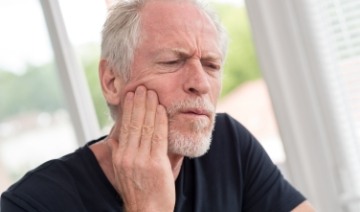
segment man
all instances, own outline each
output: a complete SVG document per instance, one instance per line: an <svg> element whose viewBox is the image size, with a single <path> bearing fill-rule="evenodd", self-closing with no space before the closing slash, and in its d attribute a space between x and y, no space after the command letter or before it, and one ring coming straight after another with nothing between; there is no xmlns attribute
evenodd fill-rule
<svg viewBox="0 0 360 212"><path fill-rule="evenodd" d="M102 49L102 57L99 67L100 79L104 96L110 108L115 124L109 135L91 142L86 146L60 159L51 161L30 172L21 180L2 195L2 211L11 211L187 211L313 211L302 195L284 180L254 137L238 123L226 114L215 115L215 105L221 89L222 66L226 50L226 37L221 26L210 12L199 3L191 0L138 0L120 2L113 8L104 26Z"/></svg>

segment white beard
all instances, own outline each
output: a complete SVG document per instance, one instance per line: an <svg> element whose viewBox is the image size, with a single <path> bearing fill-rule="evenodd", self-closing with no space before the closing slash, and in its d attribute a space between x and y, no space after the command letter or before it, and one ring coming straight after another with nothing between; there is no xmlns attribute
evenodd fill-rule
<svg viewBox="0 0 360 212"><path fill-rule="evenodd" d="M168 152L193 158L201 156L205 154L209 150L211 142L212 134L215 122L215 107L210 103L200 98L193 100L189 100L178 102L173 105L167 109L169 116L169 138ZM206 110L211 111L211 115L209 119L203 118L194 120L189 123L177 123L179 122L176 118L176 114L181 110L187 108L201 108ZM189 125L185 127L190 130L186 132L182 132L173 125L181 125Z"/></svg>

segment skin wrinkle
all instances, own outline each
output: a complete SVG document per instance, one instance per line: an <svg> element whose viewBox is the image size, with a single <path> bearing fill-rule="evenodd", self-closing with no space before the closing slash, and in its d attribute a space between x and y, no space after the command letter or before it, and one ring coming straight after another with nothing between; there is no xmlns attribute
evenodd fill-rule
<svg viewBox="0 0 360 212"><path fill-rule="evenodd" d="M165 33L170 33L169 36L170 38L171 36L178 37L176 36L182 37L182 42L185 41L186 45L182 45L179 43L175 43L179 46L195 46L202 47L207 46L201 42L202 38L202 34L208 34L208 28L215 28L215 26L212 22L210 18L204 13L195 8L189 8L191 9L185 8L190 11L198 15L204 17L200 19L195 19L195 24L187 24L182 20L175 20L173 25L178 25L182 26L185 30L175 32L171 29L161 26L156 26L142 22L142 34L143 36L139 43L144 42L148 42L146 38L153 39L157 37L163 37L160 33L153 36L148 36L146 32L152 30L157 31L161 31ZM202 58L202 53L210 50L196 48L192 54L197 56L198 58ZM218 43L219 35L216 35L217 39L212 39L213 46L217 47L217 54L221 55L221 51ZM163 17L158 17L154 21L160 23L163 21ZM184 10L186 5L184 4L177 3L177 6L182 7ZM146 21L147 15L142 14L142 18ZM190 35L195 31L198 32L195 36ZM187 20L188 23L194 23L194 20ZM171 15L169 10L165 17ZM167 45L166 40L163 40L164 44ZM194 30L197 26L201 29ZM195 41L191 39L195 37ZM224 58L223 59L220 55L222 62ZM168 42L172 42L170 39Z"/></svg>
<svg viewBox="0 0 360 212"><path fill-rule="evenodd" d="M220 70L213 72L204 67L208 63L213 63L220 68L222 64L222 55L217 40L218 36L214 25L210 23L209 18L188 4L180 4L183 10L196 14L197 18L186 17L185 20L178 18L172 18L172 24L159 24L159 20L165 21L162 15L156 16L150 13L149 7L156 6L149 3L145 7L141 16L141 34L143 34L140 40L134 56L134 62L131 67L132 72L130 80L124 87L122 96L127 92L135 90L137 86L144 85L147 89L152 90L158 93L160 104L164 105L166 109L170 106L170 102L177 102L176 99L185 100L193 99L196 94L185 95L180 93L176 90L172 91L176 86L169 87L169 90L162 94L165 88L159 89L158 83L164 83L175 78L181 81L174 83L181 87L189 83L200 85L204 88L212 90L200 97L209 100L214 108L221 89L221 83ZM204 120L201 125L179 126L179 118L175 116L169 119L170 131L174 132L174 129L179 129L189 140L192 134L195 137L194 128L197 132L204 124ZM161 63L168 60L181 60L182 62L176 69L168 68ZM179 97L172 100L166 93L179 93ZM165 15L173 16L174 11L168 10ZM209 135L204 137L210 137L212 130L205 130ZM170 136L170 144L175 136ZM146 17L151 16L151 21ZM194 24L191 20L197 20ZM185 133L182 129L186 129Z"/></svg>
<svg viewBox="0 0 360 212"><path fill-rule="evenodd" d="M178 176L184 156L195 157L204 154L210 146L212 129L214 125L215 106L220 93L221 83L220 70L212 70L203 63L210 58L222 58L220 44L216 42L217 36L216 28L211 24L203 24L209 19L197 12L193 5L181 1L182 9L177 8L172 1L150 1L142 10L141 24L140 28L142 34L147 33L140 40L134 52L134 61L131 65L131 77L128 81L120 80L121 76L114 75L111 69L103 69L104 78L103 85L109 102L120 107L116 113L124 111L132 113L130 107L124 107L125 97L129 92L133 92L142 85L149 91L153 90L157 94L162 110L159 121L166 119L166 135L164 131L164 125L156 124L153 136L160 136L162 141L155 143L159 148L152 146L151 151L164 147L163 142L168 143L164 154L158 155L163 167L157 167L153 162L149 164L153 167L151 171L155 179L164 177L171 173L171 178L161 179L168 183L153 187L160 190L166 188L173 190L173 182ZM125 180L130 176L116 175L124 171L130 171L128 167L135 158L144 158L142 154L136 154L137 150L133 148L137 143L142 144L135 135L129 137L120 131L112 133L112 139L107 140L104 145L109 145L113 151L111 155L120 154L120 158L114 157L113 161L120 160L111 170L106 167L108 163L100 163L108 178L114 186L121 187L119 192L124 194L135 182ZM160 56L151 52L159 49L180 49L184 51L184 63L179 66L178 70L168 73L161 73L158 68L161 64L155 59ZM169 109L175 104L185 105L180 107L186 111L176 111L170 120L165 114L165 109ZM140 173L139 177L146 181L147 171L139 168L139 164L134 164L134 169ZM208 117L194 113L205 109L212 112ZM125 115L121 115L117 120L119 130L123 121L127 119ZM201 103L197 105L181 102L191 102L199 97ZM99 143L91 147L96 153L103 144ZM148 200L149 195L137 194ZM187 14L181 18L177 13ZM156 10L166 11L166 16L162 13ZM162 196L161 191L156 194ZM167 171L164 165L169 166ZM125 182L119 185L118 181ZM198 20L195 24L192 20ZM125 123L131 123L128 119ZM128 146L122 146L124 142ZM175 68L170 66L169 70ZM135 193L131 196L137 197ZM161 23L155 20L162 20ZM145 161L150 162L146 157ZM171 194L173 192L164 192ZM132 139L127 141L126 138Z"/></svg>
<svg viewBox="0 0 360 212"><path fill-rule="evenodd" d="M167 60L179 58L186 59L193 57L202 61L211 61L219 64L219 69L222 62L221 60L222 60L216 53L208 52L203 53L203 56L197 56L196 53L191 53L186 50L187 49L181 48L172 48L168 49L164 48L164 49L157 50L153 52L152 52L155 56L156 54L155 60L158 61L165 61Z"/></svg>
<svg viewBox="0 0 360 212"><path fill-rule="evenodd" d="M201 108L211 114L210 115L209 119L205 118L193 120L187 123L193 131L197 133L191 137L183 136L180 131L174 129L170 129L169 135L169 139L177 142L169 142L169 151L174 153L178 152L180 154L179 150L186 151L189 157L196 157L205 153L209 149L211 141L211 132L214 126L215 122L215 109L214 105L200 97L192 100L182 101L178 101L171 105L168 109L168 114L170 123L170 127L176 119L173 118L183 110L190 108Z"/></svg>
<svg viewBox="0 0 360 212"><path fill-rule="evenodd" d="M126 211L138 211L145 208L149 211L173 211L176 199L176 193L174 183L179 174L184 157L196 157L205 153L209 147L215 118L215 106L221 90L221 68L214 70L206 64L214 58L221 58L222 63L226 54L226 40L220 26L211 21L210 17L197 8L189 1L150 0L141 10L140 31L142 36L134 50L133 61L130 65L131 77L128 81L118 80L121 76L115 76L104 60L101 72L103 91L108 102L120 108L114 112L122 114L116 120L115 129L104 142L90 145L107 177L123 199ZM132 119L133 114L141 114L142 119L149 117L150 123L155 129L150 139L139 132L134 133L121 131L122 124L127 125L134 123L143 127L142 121ZM125 97L129 92L133 95L141 88L148 92L153 91L157 94L157 102L137 101L141 106L134 110L133 105L136 101ZM172 67L172 62L168 63L166 54L165 63L158 62L163 57L156 52L162 49L181 50L181 55L177 54L168 56L182 61ZM147 103L156 106L156 111L148 108ZM208 117L204 117L204 110L211 113L205 113ZM112 156L112 164L107 163ZM123 176L122 171L129 174ZM150 115L155 115L155 119L151 118ZM140 185L143 190L138 192ZM121 145L126 142L126 146Z"/></svg>

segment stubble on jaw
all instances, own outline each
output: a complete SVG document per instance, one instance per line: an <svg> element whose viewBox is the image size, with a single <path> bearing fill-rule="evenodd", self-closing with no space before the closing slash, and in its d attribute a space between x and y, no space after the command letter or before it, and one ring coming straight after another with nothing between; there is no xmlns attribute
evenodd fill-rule
<svg viewBox="0 0 360 212"><path fill-rule="evenodd" d="M215 106L211 103L199 97L199 98L188 100L184 100L173 103L170 107L167 108L167 111L169 119L169 141L168 152L174 154L181 155L192 158L199 157L205 154L209 150L211 142L212 137L212 133L215 123ZM209 115L208 119L204 118L192 120L187 123L177 123L176 116L181 111L189 108L200 108L207 111ZM187 128L189 132L182 132L174 126L180 124L188 125Z"/></svg>

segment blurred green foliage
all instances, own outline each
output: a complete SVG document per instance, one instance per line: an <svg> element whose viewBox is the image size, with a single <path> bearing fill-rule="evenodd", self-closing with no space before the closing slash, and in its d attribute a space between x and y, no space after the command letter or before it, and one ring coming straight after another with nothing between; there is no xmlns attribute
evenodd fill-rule
<svg viewBox="0 0 360 212"><path fill-rule="evenodd" d="M63 106L64 103L62 94L59 88L59 81L54 71L54 67L52 63L39 66L28 65L25 72L20 75L12 73L8 71L0 70L0 122L3 120L16 114L27 113L31 112L44 111L52 112Z"/></svg>
<svg viewBox="0 0 360 212"><path fill-rule="evenodd" d="M80 50L79 55L81 55L82 64L84 69L85 73L89 86L90 91L95 108L98 120L101 128L105 127L110 121L110 117L108 109L105 101L103 96L98 75L98 67L100 55L100 48L98 44L92 43L94 44L88 44L79 48Z"/></svg>
<svg viewBox="0 0 360 212"><path fill-rule="evenodd" d="M43 111L52 112L60 108L66 107L60 85L53 62L39 66L28 65L23 75L17 75L5 70L0 70L0 122L6 118L22 112L39 111ZM243 82L259 78L260 74L256 59L246 12L243 7L225 4L216 4L214 5L222 21L226 27L230 37L229 50L224 69L222 97L226 95ZM91 43L78 48L84 70L86 75L100 125L102 127L109 123L109 113L101 92L98 76L99 45Z"/></svg>
<svg viewBox="0 0 360 212"><path fill-rule="evenodd" d="M248 20L248 16L244 7L218 3L213 5L221 20L228 32L230 38L227 59L224 68L223 85L222 96L226 96L231 91L242 83L247 81L256 79L260 77L259 67L257 62L250 27Z"/></svg>

